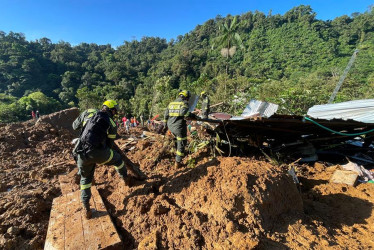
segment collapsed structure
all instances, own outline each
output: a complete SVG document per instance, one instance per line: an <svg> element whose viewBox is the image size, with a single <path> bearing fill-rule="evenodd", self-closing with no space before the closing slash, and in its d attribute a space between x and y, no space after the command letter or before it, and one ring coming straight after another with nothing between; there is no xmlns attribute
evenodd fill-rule
<svg viewBox="0 0 374 250"><path fill-rule="evenodd" d="M291 156L295 160L299 158L303 161L314 161L318 160L317 153L327 155L332 154L339 155L339 151L333 151L332 149L343 145L340 143L349 141L351 148L358 144L361 147L356 147L352 155L347 155L366 163L374 163L374 158L369 157L363 158L357 157L353 154L360 153L366 153L371 149L362 146L366 140L365 146L369 145L371 141L371 135L374 131L374 100L362 100L336 104L318 105L311 108L308 113L308 116L286 115L281 115L275 114L279 106L274 104L252 100L247 106L243 113L240 117L233 117L227 114L217 113L210 115L217 120L211 122L217 124L209 130L212 135L218 135L222 147L226 149L222 151L244 153L243 151L247 145L254 146L274 155L279 152L283 152ZM357 137L364 134L365 138ZM353 140L359 142L354 145Z"/></svg>

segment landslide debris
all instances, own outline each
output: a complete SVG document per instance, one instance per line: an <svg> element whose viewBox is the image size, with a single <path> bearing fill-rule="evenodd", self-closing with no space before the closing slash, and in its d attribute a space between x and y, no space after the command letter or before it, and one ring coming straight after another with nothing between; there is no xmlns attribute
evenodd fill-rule
<svg viewBox="0 0 374 250"><path fill-rule="evenodd" d="M301 181L300 192L287 173L289 166L274 166L258 157L219 157L214 159L204 150L187 157L183 168L175 169L173 165L174 154L169 144L163 152L166 138L153 138L139 139L135 147L133 142L126 148L132 148L127 154L133 161L138 163L149 178L144 184L140 182L132 187L125 186L118 178L113 168L105 167L99 168L95 174L100 193L105 201L125 244L129 249L136 248L166 249L170 248L235 249L283 249L340 248L346 246L353 249L365 249L374 247L372 238L374 231L373 197L374 185L369 183L351 187L341 184L330 184L328 181L336 168L323 163L297 166L297 173ZM196 164L188 165L192 157ZM135 136L140 137L140 131L135 131ZM159 159L153 166L154 159Z"/></svg>
<svg viewBox="0 0 374 250"><path fill-rule="evenodd" d="M64 174L69 172L73 169L75 165L70 155L70 142L72 138L71 133L63 129L58 130L52 125L47 123L39 122L36 126L33 120L25 123L17 123L9 125L0 125L0 238L0 248L5 249L41 249L43 247L48 225L49 215L53 198L60 196L60 190L57 178L58 174Z"/></svg>
<svg viewBox="0 0 374 250"><path fill-rule="evenodd" d="M214 158L204 149L187 157L182 168L175 169L172 142L160 136L142 138L142 128L133 128L129 135L120 130L124 138L119 140L118 144L127 154L131 160L139 165L149 178L144 182L137 181L131 186L125 186L118 176L114 168L109 166L98 166L95 172L95 182L123 242L126 249L288 249L338 248L368 249L373 247L374 224L373 201L374 185L369 183L351 187L341 184L330 184L328 181L336 167L323 163L296 166L296 172L301 182L300 191L287 173L288 166L274 166L258 157L220 157ZM76 166L70 155L72 134L63 128L56 130L56 125L42 122L35 125L33 121L0 126L0 248L9 249L42 249L45 240L52 200L61 193L57 178L59 174L66 174L72 183L76 183Z"/></svg>
<svg viewBox="0 0 374 250"><path fill-rule="evenodd" d="M135 241L127 243L134 246L150 244L150 238L155 242L151 243L161 248L214 248L225 245L235 248L254 246L258 244L262 234L273 227L275 219L280 215L290 213L302 212L302 201L296 187L289 176L269 164L252 159L220 157L214 160L204 162L191 169L171 170L162 177L158 177L162 172L152 175L150 180L136 187L128 189L122 182L113 181L112 183L101 186L100 190L107 202L111 204L110 209L120 229L130 232ZM106 169L100 169L97 174L98 182L105 181L101 176L105 176Z"/></svg>

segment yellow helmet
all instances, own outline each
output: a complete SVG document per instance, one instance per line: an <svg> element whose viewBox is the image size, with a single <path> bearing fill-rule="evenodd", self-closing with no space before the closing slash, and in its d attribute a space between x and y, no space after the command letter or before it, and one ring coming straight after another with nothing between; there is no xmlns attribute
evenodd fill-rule
<svg viewBox="0 0 374 250"><path fill-rule="evenodd" d="M104 106L106 106L110 109L118 109L118 105L116 101L112 100L108 100L104 102L103 105Z"/></svg>
<svg viewBox="0 0 374 250"><path fill-rule="evenodd" d="M201 96L206 95L206 91L202 91L200 95Z"/></svg>
<svg viewBox="0 0 374 250"><path fill-rule="evenodd" d="M190 96L190 92L186 90L182 90L178 95L180 96L181 95L185 97L185 98L189 98Z"/></svg>

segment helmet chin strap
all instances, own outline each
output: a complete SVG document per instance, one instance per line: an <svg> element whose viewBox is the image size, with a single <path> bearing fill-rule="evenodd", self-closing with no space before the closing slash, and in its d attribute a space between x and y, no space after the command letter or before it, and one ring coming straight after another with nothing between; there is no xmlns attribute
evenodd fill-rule
<svg viewBox="0 0 374 250"><path fill-rule="evenodd" d="M116 114L118 112L114 109L109 109L110 113L112 116L113 118Z"/></svg>
<svg viewBox="0 0 374 250"><path fill-rule="evenodd" d="M108 108L105 108L101 110L105 112L109 114L108 115L112 118L113 118L114 114L113 110Z"/></svg>

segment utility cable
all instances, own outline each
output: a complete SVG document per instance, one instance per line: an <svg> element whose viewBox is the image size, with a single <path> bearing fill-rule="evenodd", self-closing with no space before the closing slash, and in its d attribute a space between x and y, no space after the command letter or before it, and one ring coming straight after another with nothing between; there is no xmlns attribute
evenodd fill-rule
<svg viewBox="0 0 374 250"><path fill-rule="evenodd" d="M344 133L336 131L324 126L308 117L304 117L304 121L305 120L309 121L318 126L326 130L339 135L346 136L357 136L367 134L373 132L374 132L374 129L371 129L371 130L358 133Z"/></svg>

